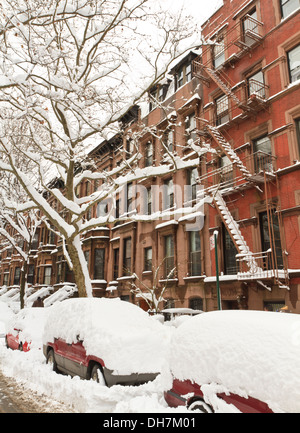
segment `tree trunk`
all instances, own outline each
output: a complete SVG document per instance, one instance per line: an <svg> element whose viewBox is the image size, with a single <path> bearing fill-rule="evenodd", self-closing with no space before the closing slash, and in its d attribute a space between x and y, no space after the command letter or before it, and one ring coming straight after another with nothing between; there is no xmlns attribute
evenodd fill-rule
<svg viewBox="0 0 300 433"><path fill-rule="evenodd" d="M25 288L27 280L28 266L27 260L25 260L23 264L23 266L21 270L20 281L20 308L23 309L24 307Z"/></svg>
<svg viewBox="0 0 300 433"><path fill-rule="evenodd" d="M67 241L68 251L71 260L73 265L73 269L75 281L78 289L78 293L79 297L92 297L92 287L90 278L87 264L81 247L80 240L78 234L73 241Z"/></svg>

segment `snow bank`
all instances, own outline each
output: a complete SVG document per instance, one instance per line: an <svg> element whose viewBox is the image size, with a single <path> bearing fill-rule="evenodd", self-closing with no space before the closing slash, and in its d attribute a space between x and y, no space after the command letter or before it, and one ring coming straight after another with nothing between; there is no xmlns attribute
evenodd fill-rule
<svg viewBox="0 0 300 433"><path fill-rule="evenodd" d="M6 302L4 302L0 301L0 322L2 322L5 324L7 324L15 315L14 313Z"/></svg>
<svg viewBox="0 0 300 433"><path fill-rule="evenodd" d="M244 396L250 396L266 402L274 412L300 412L300 319L299 315L254 311L244 311L234 310L210 312L193 317L174 331L171 347L171 363L170 367L174 376L181 380L189 379L200 384L220 384L229 391Z"/></svg>
<svg viewBox="0 0 300 433"><path fill-rule="evenodd" d="M103 359L107 368L114 370L116 374L121 374L161 372L164 367L170 340L170 331L160 323L151 319L147 313L133 304L116 299L96 298L81 298L79 299L70 299L54 305L48 317L43 338L43 343L53 342L55 337L64 339L68 343L76 342L78 337L82 340L87 353Z"/></svg>

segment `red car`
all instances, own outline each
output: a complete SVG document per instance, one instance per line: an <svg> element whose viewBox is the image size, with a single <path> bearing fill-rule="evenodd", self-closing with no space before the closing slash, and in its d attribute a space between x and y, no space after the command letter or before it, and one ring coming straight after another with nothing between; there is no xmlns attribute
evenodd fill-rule
<svg viewBox="0 0 300 433"><path fill-rule="evenodd" d="M66 300L53 306L44 329L43 344L43 352L48 363L53 365L53 371L79 376L84 379L93 379L104 385L111 386L116 384L129 385L135 385L147 382L154 379L160 373L165 361L166 342L169 335L169 330L152 318L144 311L131 303L116 299L94 298L79 298Z"/></svg>
<svg viewBox="0 0 300 433"><path fill-rule="evenodd" d="M204 313L190 319L175 329L172 337L171 346L170 368L173 379L172 385L165 395L165 399L170 407L186 406L189 410L198 410L202 412L236 412L249 413L300 412L300 369L299 365L300 353L300 315L257 311L227 310Z"/></svg>
<svg viewBox="0 0 300 433"><path fill-rule="evenodd" d="M6 341L6 347L15 350L20 350L26 352L30 350L33 346L41 350L42 344L42 335L44 323L49 309L43 308L25 308L15 315L9 324L5 339Z"/></svg>
<svg viewBox="0 0 300 433"><path fill-rule="evenodd" d="M198 410L204 413L213 413L214 409L212 405L206 403L204 399L204 395L199 385L188 380L184 381L181 381L174 379L172 388L165 393L165 399L170 407L186 406L190 410ZM228 404L231 404L241 412L246 413L274 413L267 404L251 397L245 398L231 393L228 395L221 393L216 396Z"/></svg>

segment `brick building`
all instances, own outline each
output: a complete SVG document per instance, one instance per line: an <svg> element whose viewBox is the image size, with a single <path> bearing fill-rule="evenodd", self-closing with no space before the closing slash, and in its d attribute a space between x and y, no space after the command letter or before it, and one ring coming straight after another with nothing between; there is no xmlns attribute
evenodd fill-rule
<svg viewBox="0 0 300 433"><path fill-rule="evenodd" d="M191 142L203 149L209 147L211 151L200 154L198 167L151 178L142 183L146 191L143 213L148 215L162 209L173 211L182 200L192 207L197 206L196 184L211 199L202 209L205 216L196 230L189 230L190 220L174 217L162 220L117 223L108 227L100 227L84 235L83 247L92 280L95 296L120 297L146 308L145 303L131 292L132 281L142 288L153 284L157 274L157 287L168 286L164 295L165 306L188 307L208 311L216 309L218 305L214 234L217 233L218 271L222 308L263 309L266 304L271 304L275 310L286 304L293 313L300 313L300 71L300 41L299 0L254 0L250 1L224 0L224 5L202 25L203 44L200 51L192 51L177 62L165 80L151 91L148 107L135 107L123 118L122 133L102 143L91 152L99 170L112 169L132 152L127 131L140 131L139 151L143 156L139 164L145 168L165 163L167 150L174 152L185 162L199 156ZM62 246L45 226L40 229L31 256L29 282L36 288L50 284L57 288L67 281L72 282L72 276L63 257ZM20 257L4 245L1 254L0 285L17 286L20 272ZM126 210L117 200L117 215L130 213L137 194L135 184L127 184ZM95 183L82 182L78 195L102 187ZM107 212L110 203L101 203L88 218ZM186 185L191 193L189 197L181 197ZM154 197L155 189L161 192Z"/></svg>

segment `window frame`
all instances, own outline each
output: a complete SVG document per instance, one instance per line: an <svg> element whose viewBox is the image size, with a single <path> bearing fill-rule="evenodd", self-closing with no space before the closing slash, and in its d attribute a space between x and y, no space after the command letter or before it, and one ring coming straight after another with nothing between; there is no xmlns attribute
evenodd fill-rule
<svg viewBox="0 0 300 433"><path fill-rule="evenodd" d="M298 9L299 9L300 3L299 6L295 8L295 9L291 11L293 12L288 12L285 16L284 11L284 5L288 5L287 4L292 0L285 0L285 1L283 0L279 0L280 6L281 15L282 19L284 19L291 15L292 14ZM284 3L283 5L283 1L284 1ZM298 1L299 3L299 0Z"/></svg>
<svg viewBox="0 0 300 433"><path fill-rule="evenodd" d="M145 167L149 167L153 166L153 162L154 158L153 159L154 153L154 146L152 141L148 141L145 145L145 151L144 155L145 159Z"/></svg>
<svg viewBox="0 0 300 433"><path fill-rule="evenodd" d="M144 250L144 272L147 272L152 271L152 265L153 251L152 247L145 247ZM151 257L149 257L149 253L151 252Z"/></svg>
<svg viewBox="0 0 300 433"><path fill-rule="evenodd" d="M171 209L173 208L175 203L174 198L174 186L173 179L171 178L164 181L163 196L163 210Z"/></svg>
<svg viewBox="0 0 300 433"><path fill-rule="evenodd" d="M94 261L93 274L94 280L104 280L105 278L105 248L101 247L103 248L95 248L94 251Z"/></svg>
<svg viewBox="0 0 300 433"><path fill-rule="evenodd" d="M201 239L199 231L189 231L189 275L192 276L201 276L202 271L201 260ZM192 239L193 235L198 235L198 239ZM198 250L196 247L198 246ZM197 244L198 241L198 245Z"/></svg>
<svg viewBox="0 0 300 433"><path fill-rule="evenodd" d="M52 271L52 266L46 266L44 267L43 278L43 284L46 285L51 285ZM47 273L48 270L50 270L50 274Z"/></svg>
<svg viewBox="0 0 300 433"><path fill-rule="evenodd" d="M300 60L300 43L297 45L296 45L291 49L287 51L287 62L288 66L289 78L290 83L293 83L299 80L300 80L300 66L294 69L296 70L298 69L297 75L298 73L299 78L294 80L293 77L293 71L291 68L291 63L290 54L297 49L299 50L299 62Z"/></svg>
<svg viewBox="0 0 300 433"><path fill-rule="evenodd" d="M174 277L174 270L171 274L171 272L175 267L175 247L174 236L171 234L164 236L164 268L165 278L170 277L170 278Z"/></svg>
<svg viewBox="0 0 300 433"><path fill-rule="evenodd" d="M132 265L132 238L130 237L126 237L128 238L124 238L123 245L123 274L124 276L128 276L131 275Z"/></svg>
<svg viewBox="0 0 300 433"><path fill-rule="evenodd" d="M215 106L216 126L219 126L226 123L230 120L229 100L229 97L225 94L223 94L216 98L215 99ZM222 109L223 100L228 102L223 106L227 108L226 109L219 112L219 109Z"/></svg>
<svg viewBox="0 0 300 433"><path fill-rule="evenodd" d="M216 69L220 67L225 61L225 35L223 34L219 35L215 42L215 43L219 45L214 45L212 49L212 57L213 67Z"/></svg>

